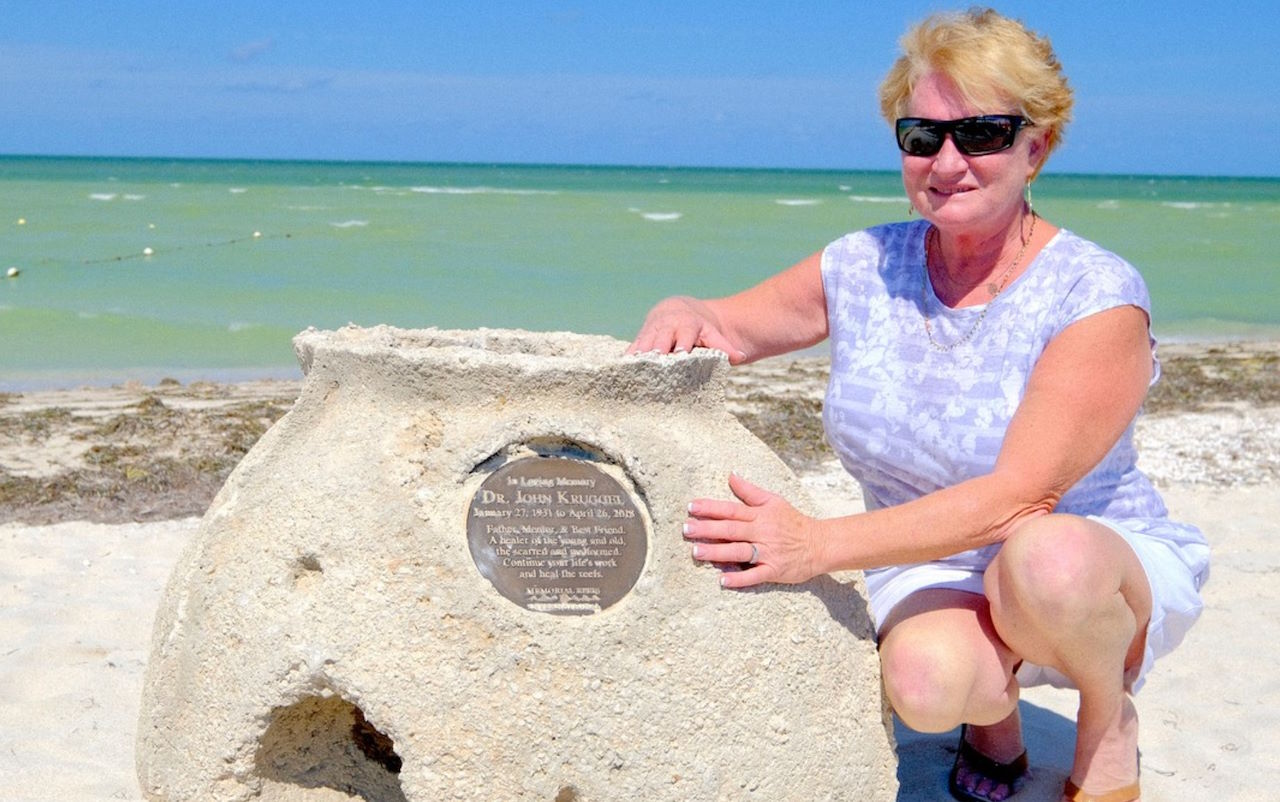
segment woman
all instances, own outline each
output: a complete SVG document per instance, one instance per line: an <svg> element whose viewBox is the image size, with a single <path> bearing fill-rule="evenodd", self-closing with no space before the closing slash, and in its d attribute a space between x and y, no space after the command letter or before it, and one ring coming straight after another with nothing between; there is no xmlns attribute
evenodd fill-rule
<svg viewBox="0 0 1280 802"><path fill-rule="evenodd" d="M738 501L693 500L685 530L696 560L751 565L720 576L723 587L802 581L835 570L864 568L877 628L886 694L897 715L912 729L938 733L965 724L948 786L958 799L1001 800L1015 793L1027 768L1017 708L1019 684L1051 682L1079 690L1076 747L1063 799L1120 802L1138 798L1137 719L1131 697L1154 659L1174 648L1198 614L1209 552L1197 529L1169 521L1163 503L1134 463L1133 423L1157 371L1145 285L1122 259L1036 216L1028 191L1068 121L1072 97L1049 42L993 11L931 17L906 34L901 56L880 88L883 114L895 127L907 197L922 219L856 232L746 292L716 300L669 298L652 309L629 352L674 352L701 346L724 350L735 364L806 347L831 337L832 373L823 414L828 440L864 489L868 512L828 521L807 518L781 498L734 475L729 484Z"/></svg>

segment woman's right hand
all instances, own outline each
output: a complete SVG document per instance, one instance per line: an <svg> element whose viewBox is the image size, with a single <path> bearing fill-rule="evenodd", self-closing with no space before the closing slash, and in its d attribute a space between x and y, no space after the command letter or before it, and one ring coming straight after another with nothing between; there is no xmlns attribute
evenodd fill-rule
<svg viewBox="0 0 1280 802"><path fill-rule="evenodd" d="M748 355L733 343L723 330L718 317L707 302L689 296L676 296L661 301L651 309L634 340L627 350L627 354L688 352L698 346L722 351L728 355L730 365L745 362Z"/></svg>
<svg viewBox="0 0 1280 802"><path fill-rule="evenodd" d="M686 296L669 297L652 307L627 354L688 352L697 347L716 349L727 354L730 364L735 365L814 345L827 336L826 300L821 273L822 252L818 251L788 269L746 290L726 297L704 300Z"/></svg>

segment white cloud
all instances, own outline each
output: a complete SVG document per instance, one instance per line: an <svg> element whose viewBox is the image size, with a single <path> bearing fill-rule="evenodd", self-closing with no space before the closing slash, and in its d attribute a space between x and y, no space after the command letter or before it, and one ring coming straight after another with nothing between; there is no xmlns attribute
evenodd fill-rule
<svg viewBox="0 0 1280 802"><path fill-rule="evenodd" d="M274 48L275 40L271 36L245 43L233 49L230 55L233 60L240 63L248 62L253 60Z"/></svg>

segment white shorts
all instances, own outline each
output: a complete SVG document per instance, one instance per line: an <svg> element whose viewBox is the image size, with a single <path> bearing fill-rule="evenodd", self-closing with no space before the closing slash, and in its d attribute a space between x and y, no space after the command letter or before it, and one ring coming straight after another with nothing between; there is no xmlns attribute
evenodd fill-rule
<svg viewBox="0 0 1280 802"><path fill-rule="evenodd" d="M1112 519L1088 516L1119 534L1136 553L1146 573L1151 590L1153 606L1147 630L1143 659L1136 671L1125 677L1132 693L1138 691L1155 660L1172 651L1183 639L1204 608L1199 590L1208 578L1209 549L1204 543L1172 540L1158 535L1135 531ZM908 596L925 589L952 589L983 595L983 567L931 562L866 571L870 607L878 633L889 613ZM1047 684L1062 688L1073 688L1071 681L1052 668L1024 662L1016 672L1017 681L1024 687ZM999 548L990 550L992 557Z"/></svg>

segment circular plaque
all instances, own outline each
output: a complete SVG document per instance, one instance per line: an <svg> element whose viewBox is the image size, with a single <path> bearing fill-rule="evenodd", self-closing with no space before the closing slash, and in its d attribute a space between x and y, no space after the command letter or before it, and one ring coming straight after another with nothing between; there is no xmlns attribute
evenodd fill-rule
<svg viewBox="0 0 1280 802"><path fill-rule="evenodd" d="M647 553L647 527L633 496L614 478L589 461L556 457L527 457L507 463L485 479L474 496L468 511L467 532L471 554L479 571L505 597L526 609L560 615L583 615L601 611L626 596L639 578Z"/></svg>

